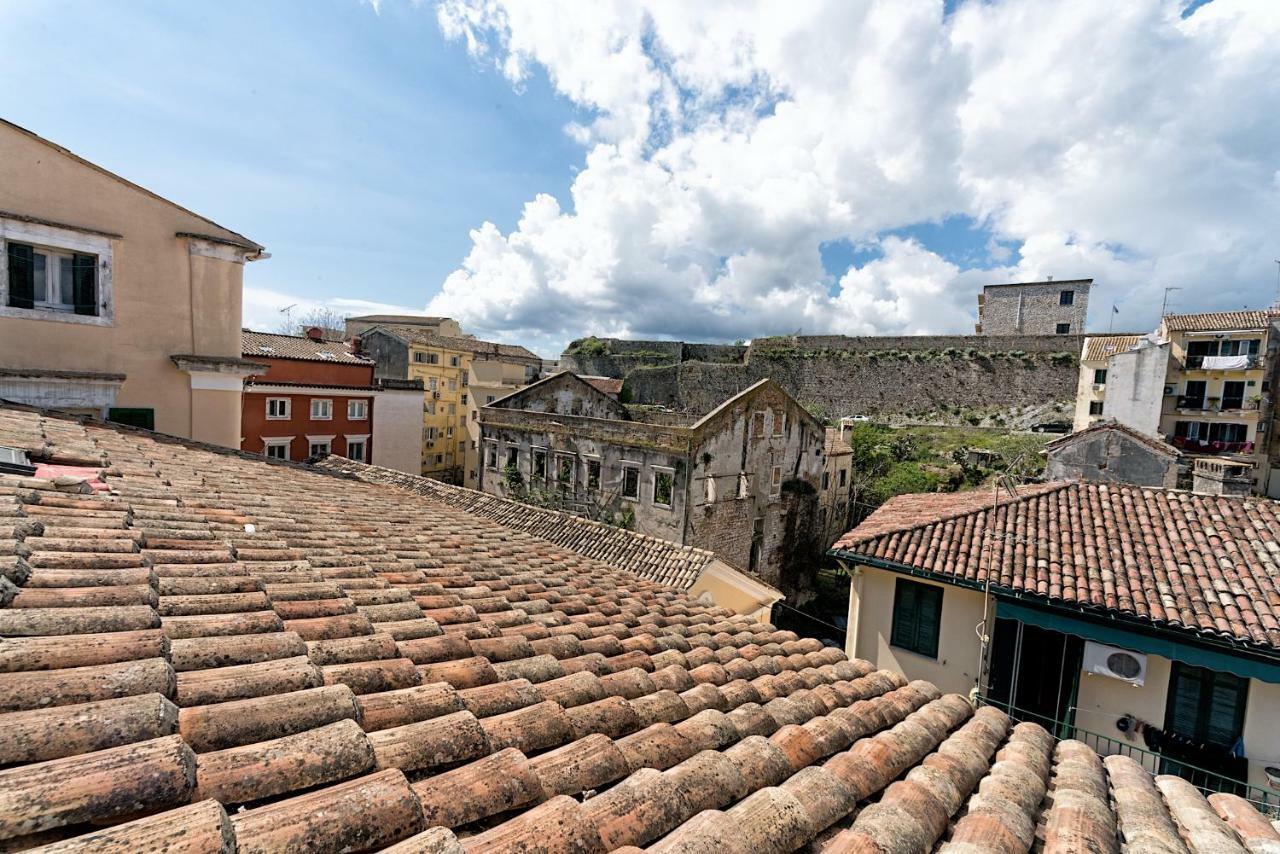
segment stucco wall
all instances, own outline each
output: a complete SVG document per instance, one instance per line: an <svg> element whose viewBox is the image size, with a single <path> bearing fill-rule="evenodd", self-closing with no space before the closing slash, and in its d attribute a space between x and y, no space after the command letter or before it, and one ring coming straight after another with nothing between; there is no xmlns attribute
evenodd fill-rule
<svg viewBox="0 0 1280 854"><path fill-rule="evenodd" d="M1110 357L1107 363L1107 380L1104 396L1104 417L1113 419L1143 433L1154 436L1160 435L1160 421L1167 373L1170 362L1170 344L1164 344L1124 352Z"/></svg>
<svg viewBox="0 0 1280 854"><path fill-rule="evenodd" d="M188 239L176 237L177 232L192 232L225 239L240 239L234 234L60 152L18 130L0 124L0 210L122 236L110 240L113 317L109 326L21 317L0 317L0 365L126 373L115 406L154 408L156 430L237 446L240 396L232 391L202 393L194 402L189 378L168 359L175 353L239 357L243 263L190 254Z"/></svg>
<svg viewBox="0 0 1280 854"><path fill-rule="evenodd" d="M983 596L981 592L949 585L936 585L944 589L939 639L939 659L932 659L890 645L895 583L902 575L867 567L860 567L861 575L860 607L857 612L857 634L850 655L868 660L880 668L898 671L910 679L927 679L945 693L954 692L967 696L977 681L980 649L974 629L983 619ZM925 584L934 584L923 579L910 579ZM994 620L994 607L990 615Z"/></svg>
<svg viewBox="0 0 1280 854"><path fill-rule="evenodd" d="M1046 480L1081 480L1173 488L1177 485L1177 467L1176 458L1161 454L1148 446L1117 431L1101 429L1049 450L1045 473Z"/></svg>
<svg viewBox="0 0 1280 854"><path fill-rule="evenodd" d="M422 392L394 390L375 393L372 424L375 441L372 447L372 462L376 465L412 474L419 474L421 467L422 439Z"/></svg>

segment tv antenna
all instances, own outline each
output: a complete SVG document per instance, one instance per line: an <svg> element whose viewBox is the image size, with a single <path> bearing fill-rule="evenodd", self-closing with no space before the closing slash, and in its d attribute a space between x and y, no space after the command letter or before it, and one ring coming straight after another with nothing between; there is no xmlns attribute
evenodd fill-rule
<svg viewBox="0 0 1280 854"><path fill-rule="evenodd" d="M1172 286L1164 288L1164 297L1162 302L1161 317L1165 315L1169 300L1170 292L1177 291L1184 289L1181 287Z"/></svg>

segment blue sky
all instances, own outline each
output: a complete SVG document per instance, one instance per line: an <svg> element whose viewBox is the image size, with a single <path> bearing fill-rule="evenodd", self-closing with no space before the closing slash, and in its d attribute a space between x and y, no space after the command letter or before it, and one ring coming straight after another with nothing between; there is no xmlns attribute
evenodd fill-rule
<svg viewBox="0 0 1280 854"><path fill-rule="evenodd" d="M397 307L452 315L479 336L522 343L547 356L584 333L730 340L784 332L902 334L968 331L982 283L1093 276L1095 324L1137 329L1153 328L1165 286L1181 287L1178 311L1266 305L1276 292L1274 224L1280 217L1280 7L1272 0L1074 0L813 0L778 18L774 4L750 5L728 17L709 5L511 3L501 0L319 0L235 0L210 4L133 0L0 0L0 85L5 117L267 246L273 257L246 270L245 323L258 329L278 326L284 305L325 306L343 314Z"/></svg>
<svg viewBox="0 0 1280 854"><path fill-rule="evenodd" d="M385 3L379 12L351 0L303 2L129 3L5 0L0 13L0 75L6 118L267 246L273 258L248 267L246 284L309 299L350 297L420 308L467 252L469 230L488 220L509 230L525 201L540 191L563 197L584 154L562 131L580 112L550 92L544 75L534 75L518 93L499 73L469 58L463 46L445 43L430 8Z"/></svg>

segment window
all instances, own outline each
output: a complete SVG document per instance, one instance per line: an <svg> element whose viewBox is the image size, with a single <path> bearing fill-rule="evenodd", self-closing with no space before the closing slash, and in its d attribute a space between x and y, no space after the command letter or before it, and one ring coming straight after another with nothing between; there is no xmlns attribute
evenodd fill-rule
<svg viewBox="0 0 1280 854"><path fill-rule="evenodd" d="M931 658L937 658L943 591L942 587L900 578L896 580L890 645Z"/></svg>
<svg viewBox="0 0 1280 854"><path fill-rule="evenodd" d="M456 404L450 402L447 407L447 415L456 415Z"/></svg>
<svg viewBox="0 0 1280 854"><path fill-rule="evenodd" d="M436 405L434 402L424 403L424 411L426 414L433 415L437 414L436 411Z"/></svg>
<svg viewBox="0 0 1280 854"><path fill-rule="evenodd" d="M292 437L282 437L278 438L264 438L264 453L268 458L281 459L288 459L292 440Z"/></svg>
<svg viewBox="0 0 1280 854"><path fill-rule="evenodd" d="M419 352L414 352L414 361L418 363L427 364L438 364L439 360L439 356L435 353Z"/></svg>
<svg viewBox="0 0 1280 854"><path fill-rule="evenodd" d="M839 472L839 486L843 488L847 485L848 470L842 468Z"/></svg>
<svg viewBox="0 0 1280 854"><path fill-rule="evenodd" d="M1207 385L1205 381L1201 380L1195 380L1191 381L1187 381L1184 394L1181 400L1178 401L1178 408L1195 409L1203 409L1204 407Z"/></svg>
<svg viewBox="0 0 1280 854"><path fill-rule="evenodd" d="M446 438L453 438L454 434L454 427L451 425L446 427Z"/></svg>
<svg viewBox="0 0 1280 854"><path fill-rule="evenodd" d="M710 475L705 478L704 484L705 492L704 494L706 503L715 503L716 500L717 490L715 477Z"/></svg>
<svg viewBox="0 0 1280 854"><path fill-rule="evenodd" d="M110 422L138 427L154 431L154 408L108 408L107 420Z"/></svg>
<svg viewBox="0 0 1280 854"><path fill-rule="evenodd" d="M547 475L547 452L543 449L534 449L533 453L532 472L533 477L539 479L545 479Z"/></svg>
<svg viewBox="0 0 1280 854"><path fill-rule="evenodd" d="M464 373L461 380L461 384L464 388L469 386L469 374Z"/></svg>
<svg viewBox="0 0 1280 854"><path fill-rule="evenodd" d="M1188 343L1186 351L1186 369L1193 370L1201 368L1204 357L1214 357L1219 355L1219 341L1193 341Z"/></svg>
<svg viewBox="0 0 1280 854"><path fill-rule="evenodd" d="M331 438L309 438L309 457L323 456L331 453Z"/></svg>
<svg viewBox="0 0 1280 854"><path fill-rule="evenodd" d="M1095 369L1094 371L1093 384L1105 385L1107 381L1107 369Z"/></svg>
<svg viewBox="0 0 1280 854"><path fill-rule="evenodd" d="M825 490L829 488L830 477L830 473L824 471L822 478L822 489Z"/></svg>
<svg viewBox="0 0 1280 854"><path fill-rule="evenodd" d="M478 422L478 410L473 410L470 414L472 422Z"/></svg>
<svg viewBox="0 0 1280 854"><path fill-rule="evenodd" d="M781 436L785 433L786 425L786 412L776 412L773 421L773 437Z"/></svg>
<svg viewBox="0 0 1280 854"><path fill-rule="evenodd" d="M16 309L40 310L78 315L95 316L99 315L98 284L98 257L94 255L10 241L6 245L8 295L7 306Z"/></svg>
<svg viewBox="0 0 1280 854"><path fill-rule="evenodd" d="M1070 334L1070 323L1057 323L1055 329L1056 334Z"/></svg>
<svg viewBox="0 0 1280 854"><path fill-rule="evenodd" d="M448 379L448 390L452 392L457 391L457 383L456 379Z"/></svg>
<svg viewBox="0 0 1280 854"><path fill-rule="evenodd" d="M1060 292L1059 304L1062 306L1069 306L1074 304L1074 291L1069 290L1065 290Z"/></svg>
<svg viewBox="0 0 1280 854"><path fill-rule="evenodd" d="M575 462L573 456L563 455L558 455L556 463L556 479L561 488L567 490L572 490L574 483L574 478Z"/></svg>
<svg viewBox="0 0 1280 854"><path fill-rule="evenodd" d="M658 469L654 471L653 496L653 504L660 506L669 507L673 504L674 481L674 474L672 470Z"/></svg>
<svg viewBox="0 0 1280 854"><path fill-rule="evenodd" d="M347 458L356 461L366 461L366 439L347 439Z"/></svg>
<svg viewBox="0 0 1280 854"><path fill-rule="evenodd" d="M348 401L347 410L347 418L350 420L367 420L368 402L364 400L357 400L353 399Z"/></svg>
<svg viewBox="0 0 1280 854"><path fill-rule="evenodd" d="M1248 680L1226 672L1215 671L1173 661L1166 710L1166 729L1199 743L1229 749L1242 734L1244 713L1247 697Z"/></svg>
<svg viewBox="0 0 1280 854"><path fill-rule="evenodd" d="M782 466L773 466L771 474L770 489L770 495L773 496L780 494L782 475Z"/></svg>
<svg viewBox="0 0 1280 854"><path fill-rule="evenodd" d="M310 403L310 416L312 420L331 420L332 416L332 399L312 399Z"/></svg>
<svg viewBox="0 0 1280 854"><path fill-rule="evenodd" d="M1089 415L1094 416L1099 416L1103 414L1104 405L1104 401L1089 401Z"/></svg>
<svg viewBox="0 0 1280 854"><path fill-rule="evenodd" d="M598 490L600 486L601 466L601 461L597 459L588 459L586 462L586 486L588 490L594 491Z"/></svg>
<svg viewBox="0 0 1280 854"><path fill-rule="evenodd" d="M507 449L506 464L506 468L518 470L519 456L519 450L517 446L509 446Z"/></svg>
<svg viewBox="0 0 1280 854"><path fill-rule="evenodd" d="M498 451L496 442L485 442L485 467L489 469L497 469Z"/></svg>
<svg viewBox="0 0 1280 854"><path fill-rule="evenodd" d="M762 438L765 433L765 411L754 411L752 417L752 421L751 432L752 438Z"/></svg>
<svg viewBox="0 0 1280 854"><path fill-rule="evenodd" d="M745 472L743 472L739 475L737 487L736 498L742 499L747 497L749 490L749 475Z"/></svg>
<svg viewBox="0 0 1280 854"><path fill-rule="evenodd" d="M486 395L486 402L485 400L486 405L493 403L495 399L496 399L494 395Z"/></svg>
<svg viewBox="0 0 1280 854"><path fill-rule="evenodd" d="M426 437L428 441L435 441L437 433L437 429L435 426L426 428Z"/></svg>
<svg viewBox="0 0 1280 854"><path fill-rule="evenodd" d="M454 355L449 357L449 363L451 367L458 367L460 363L460 356ZM452 380L451 385L452 387Z"/></svg>
<svg viewBox="0 0 1280 854"><path fill-rule="evenodd" d="M461 397L461 403L465 406L468 402L468 395L466 394L462 394Z"/></svg>
<svg viewBox="0 0 1280 854"><path fill-rule="evenodd" d="M622 497L633 500L639 500L640 470L638 466L630 465L624 465L622 471Z"/></svg>
<svg viewBox="0 0 1280 854"><path fill-rule="evenodd" d="M1219 355L1226 356L1239 356L1244 355L1251 356L1255 356L1259 353L1260 339L1249 339L1247 340L1230 340L1221 342L1221 346Z"/></svg>
<svg viewBox="0 0 1280 854"><path fill-rule="evenodd" d="M433 377L428 379L428 389L432 392L438 391L438 379Z"/></svg>
<svg viewBox="0 0 1280 854"><path fill-rule="evenodd" d="M291 412L291 402L289 398L268 398L266 402L266 416L268 420L286 420L290 418Z"/></svg>
<svg viewBox="0 0 1280 854"><path fill-rule="evenodd" d="M1221 403L1221 409L1226 410L1242 409L1244 402L1245 385L1243 381L1227 381L1223 383L1223 389Z"/></svg>

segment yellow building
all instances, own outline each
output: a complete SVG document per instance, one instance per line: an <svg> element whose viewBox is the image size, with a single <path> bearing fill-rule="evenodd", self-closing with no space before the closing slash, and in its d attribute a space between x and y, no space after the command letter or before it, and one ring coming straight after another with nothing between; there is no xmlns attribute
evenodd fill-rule
<svg viewBox="0 0 1280 854"><path fill-rule="evenodd" d="M1142 336L1130 335L1110 335L1106 336L1090 336L1084 339L1080 360L1080 369L1072 431L1076 432L1086 429L1093 424L1108 417L1105 411L1105 397L1108 362L1112 356L1130 350L1138 343Z"/></svg>
<svg viewBox="0 0 1280 854"><path fill-rule="evenodd" d="M360 350L377 362L376 375L380 377L422 380L424 386L422 474L456 484L463 484L473 439L469 427L471 420L469 410L475 399L470 387L473 365L490 362L509 365L513 379L518 374L524 384L537 378L542 360L524 347L484 341L471 337L441 336L428 326L395 324L379 326L364 330L359 337ZM482 367L481 375L501 389L505 371ZM513 391L516 386L509 386L504 394Z"/></svg>
<svg viewBox="0 0 1280 854"><path fill-rule="evenodd" d="M0 398L87 414L232 447L240 447L242 377L262 368L241 358L241 313L244 264L267 256L261 246L21 128L0 120L0 341Z"/></svg>
<svg viewBox="0 0 1280 854"><path fill-rule="evenodd" d="M479 408L525 387L530 382L525 365L494 360L472 361L468 376L468 390L465 401L467 442L464 460L464 486L479 489L481 425L479 419Z"/></svg>

